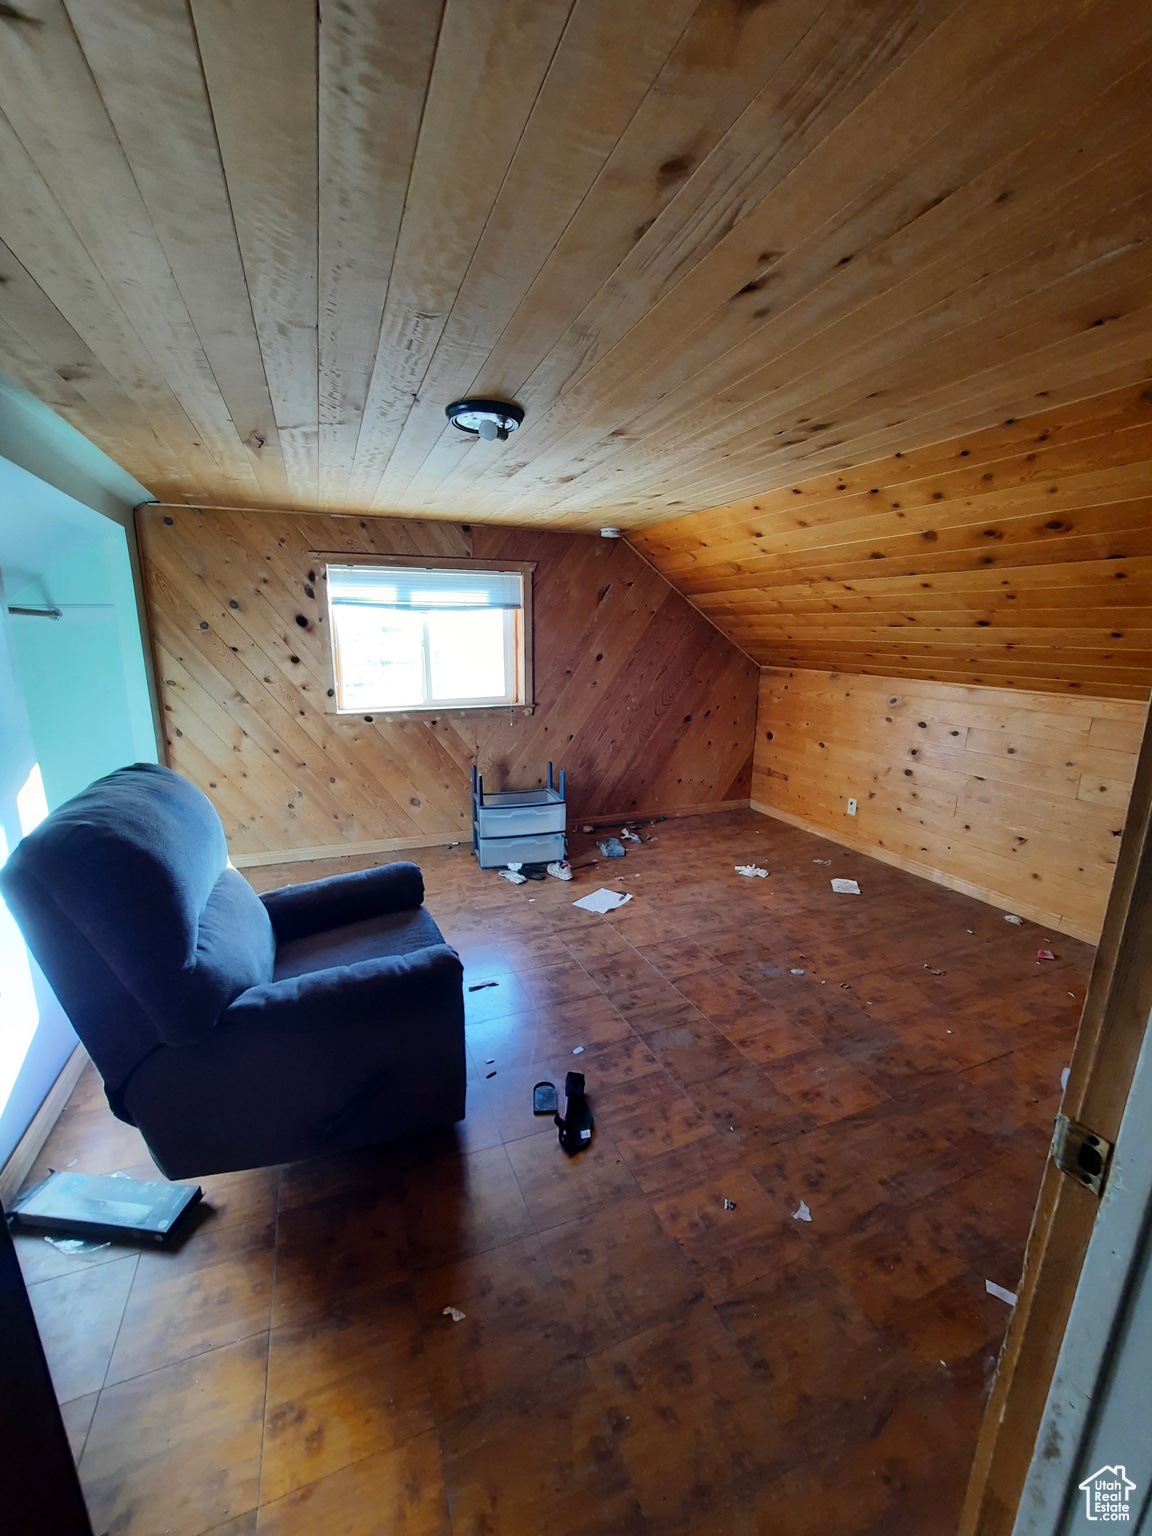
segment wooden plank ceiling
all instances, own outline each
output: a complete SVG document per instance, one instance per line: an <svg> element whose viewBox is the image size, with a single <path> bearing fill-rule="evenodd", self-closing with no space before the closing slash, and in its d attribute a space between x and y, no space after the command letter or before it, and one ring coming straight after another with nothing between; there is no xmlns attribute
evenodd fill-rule
<svg viewBox="0 0 1152 1536"><path fill-rule="evenodd" d="M633 541L689 598L762 664L1147 700L1152 682L1152 388L1143 383L844 470L637 531Z"/></svg>
<svg viewBox="0 0 1152 1536"><path fill-rule="evenodd" d="M0 368L33 390L164 500L228 506L344 510L580 528L611 522L633 528L1025 415L1043 391L1057 405L1136 381L1152 349L1151 191L1152 7L1113 0L405 0L23 0L0 11ZM443 405L470 391L519 400L527 423L507 444L474 444L445 426Z"/></svg>

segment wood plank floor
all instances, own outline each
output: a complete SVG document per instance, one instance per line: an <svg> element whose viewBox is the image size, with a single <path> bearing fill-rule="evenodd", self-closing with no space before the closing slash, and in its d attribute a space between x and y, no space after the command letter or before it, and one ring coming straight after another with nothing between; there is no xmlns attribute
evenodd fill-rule
<svg viewBox="0 0 1152 1536"><path fill-rule="evenodd" d="M210 1209L180 1251L67 1256L30 1235L17 1241L97 1533L241 1536L591 1536L768 1536L953 1533L986 1388L1009 1314L984 1281L1014 1288L1092 955L1087 947L748 811L662 823L628 859L578 870L574 883L513 886L475 868L465 847L424 854L429 907L483 989L468 995L469 1116L458 1132L412 1145L204 1180ZM110 1117L91 1071L82 1080L35 1169L152 1171L138 1134ZM584 1070L598 1125L591 1150L569 1162L530 1105L534 1081ZM571 900L620 873L635 899L609 919L579 913ZM263 888L355 864L254 870ZM771 870L768 880L740 878L732 866L752 859ZM861 896L832 894L830 876L858 878ZM575 838L574 863L587 859L591 838Z"/></svg>

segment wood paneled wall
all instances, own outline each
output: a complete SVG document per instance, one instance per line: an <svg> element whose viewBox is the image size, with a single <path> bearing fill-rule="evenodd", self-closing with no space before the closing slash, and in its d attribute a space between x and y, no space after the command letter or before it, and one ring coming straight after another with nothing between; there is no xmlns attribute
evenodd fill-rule
<svg viewBox="0 0 1152 1536"><path fill-rule="evenodd" d="M25 0L0 10L0 364L165 499L183 503L346 510L581 527L640 525L1022 414L1040 391L1069 402L1138 376L1152 349L1152 199L1148 185L1152 12L1127 0L398 0ZM443 406L466 393L517 398L527 421L507 444L476 444L446 425Z"/></svg>
<svg viewBox="0 0 1152 1536"><path fill-rule="evenodd" d="M491 787L532 785L543 780L549 759L568 770L573 818L675 811L748 800L756 704L757 668L624 543L591 536L380 519L142 508L138 526L170 763L214 799L237 862L422 845L470 836L469 769L477 761ZM538 562L534 579L536 708L419 718L338 717L326 711L328 680L323 599L315 550L456 556Z"/></svg>
<svg viewBox="0 0 1152 1536"><path fill-rule="evenodd" d="M1152 377L1149 381L825 476L635 533L632 541L760 663L1146 700L1152 677Z"/></svg>
<svg viewBox="0 0 1152 1536"><path fill-rule="evenodd" d="M889 678L798 670L766 669L761 676L752 799L754 807L1067 933L1096 943L1110 888L1146 713L1141 703L1093 698L1075 698ZM858 815L847 815L848 797L858 800Z"/></svg>

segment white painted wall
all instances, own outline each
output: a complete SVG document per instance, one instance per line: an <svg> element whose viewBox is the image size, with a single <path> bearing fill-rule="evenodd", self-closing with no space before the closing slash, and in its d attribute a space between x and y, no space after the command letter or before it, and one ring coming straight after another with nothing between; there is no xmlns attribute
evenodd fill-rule
<svg viewBox="0 0 1152 1536"><path fill-rule="evenodd" d="M26 951L14 922L0 899L0 1167L6 1162L77 1042L73 1030L39 970ZM14 661L2 577L0 573L0 863L15 846L35 816L36 758L31 732Z"/></svg>
<svg viewBox="0 0 1152 1536"><path fill-rule="evenodd" d="M129 761L156 760L155 706L142 627L132 516L134 506L150 498L145 489L40 402L0 375L0 863L22 835L21 808L27 830L34 787L42 782L48 807L61 803L97 777ZM0 902L0 1168L5 1164L75 1046L77 1037ZM27 606L62 606L64 619L10 619L7 609L18 598Z"/></svg>
<svg viewBox="0 0 1152 1536"><path fill-rule="evenodd" d="M112 527L107 537L97 539L10 598L10 605L60 609L61 620L13 615L10 620L13 648L49 806L53 809L103 775L134 761L156 761L155 734L127 546L123 528Z"/></svg>

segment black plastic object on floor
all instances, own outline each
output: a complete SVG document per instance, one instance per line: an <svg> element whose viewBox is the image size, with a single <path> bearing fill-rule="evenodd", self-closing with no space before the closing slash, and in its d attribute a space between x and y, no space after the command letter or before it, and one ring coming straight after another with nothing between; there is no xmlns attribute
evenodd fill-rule
<svg viewBox="0 0 1152 1536"><path fill-rule="evenodd" d="M545 1081L535 1084L533 1092L533 1111L535 1115L546 1114L555 1114L558 1108L558 1100L555 1085L550 1082Z"/></svg>
<svg viewBox="0 0 1152 1536"><path fill-rule="evenodd" d="M565 1083L565 1100L561 1112L556 1113L555 1120L559 1128L559 1141L562 1148L570 1155L574 1155L590 1144L594 1122L585 1092L585 1076L577 1072L568 1072Z"/></svg>
<svg viewBox="0 0 1152 1536"><path fill-rule="evenodd" d="M203 1196L201 1187L194 1185L56 1172L19 1199L12 1211L13 1226L100 1240L163 1243L174 1235Z"/></svg>

